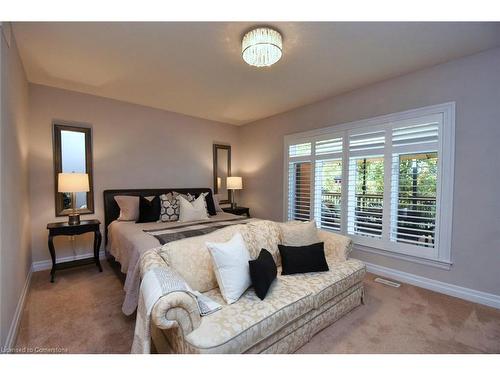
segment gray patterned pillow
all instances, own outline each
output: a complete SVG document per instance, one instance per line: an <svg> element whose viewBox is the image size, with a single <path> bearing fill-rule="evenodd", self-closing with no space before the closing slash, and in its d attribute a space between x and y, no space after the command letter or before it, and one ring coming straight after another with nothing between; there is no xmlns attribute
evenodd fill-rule
<svg viewBox="0 0 500 375"><path fill-rule="evenodd" d="M160 197L161 206L160 219L163 222L178 221L180 212L180 207L179 203L178 196L181 195L190 202L192 202L195 200L195 196L188 193L187 195L181 194L174 191L166 194L162 194Z"/></svg>

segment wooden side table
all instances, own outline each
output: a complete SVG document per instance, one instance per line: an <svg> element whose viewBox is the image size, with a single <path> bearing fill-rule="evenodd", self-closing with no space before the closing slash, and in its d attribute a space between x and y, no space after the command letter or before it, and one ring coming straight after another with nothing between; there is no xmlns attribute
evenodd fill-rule
<svg viewBox="0 0 500 375"><path fill-rule="evenodd" d="M102 236L100 232L100 220L83 220L79 223L81 224L71 225L66 222L62 222L50 223L46 226L49 231L48 241L48 245L52 261L51 278L50 282L54 282L56 270L59 270L77 266L95 263L101 273L102 269L99 258L99 251L102 239ZM53 241L53 237L61 235L70 236L84 234L82 233L94 232L94 255L92 258L88 258L60 263L56 263L56 256Z"/></svg>
<svg viewBox="0 0 500 375"><path fill-rule="evenodd" d="M247 207L238 207L234 208L228 207L224 207L221 209L225 212L237 215L245 215L248 217L250 217L249 208Z"/></svg>

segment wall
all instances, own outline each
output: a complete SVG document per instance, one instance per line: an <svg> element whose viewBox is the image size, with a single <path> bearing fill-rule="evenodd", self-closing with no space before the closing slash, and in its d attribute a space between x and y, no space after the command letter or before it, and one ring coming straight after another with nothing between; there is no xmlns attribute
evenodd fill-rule
<svg viewBox="0 0 500 375"><path fill-rule="evenodd" d="M1 133L0 138L1 162L1 218L0 289L0 347L4 346L10 333L12 338L13 332L9 332L21 296L31 267L30 238L30 215L28 193L28 141L27 128L28 106L28 85L13 36L9 47L1 34Z"/></svg>
<svg viewBox="0 0 500 375"><path fill-rule="evenodd" d="M450 101L456 101L456 148L452 254L453 266L449 271L374 254L356 251L354 256L368 262L429 278L481 291L500 295L500 280L498 269L500 262L500 201L498 197L500 182L500 173L496 172L500 163L500 48L484 52L385 81L243 126L240 135L242 142L240 152L246 157L241 160L240 167L245 183L241 201L250 207L254 216L282 221L283 199L283 141L284 135L377 116Z"/></svg>
<svg viewBox="0 0 500 375"><path fill-rule="evenodd" d="M47 248L47 222L66 221L66 217L56 217L54 210L53 157L52 140L52 120L57 119L92 124L93 135L94 195L95 215L84 215L81 219L98 218L104 223L102 194L104 189L178 187L213 187L212 143L224 143L233 145L232 162L233 173L237 173L239 148L235 147L238 130L236 126L210 121L104 98L32 84L30 88L30 175L31 179L30 192L32 212L31 222L32 230L32 253L34 262L51 259ZM76 236L73 245L66 237L55 237L56 256L61 257L90 253L92 234Z"/></svg>

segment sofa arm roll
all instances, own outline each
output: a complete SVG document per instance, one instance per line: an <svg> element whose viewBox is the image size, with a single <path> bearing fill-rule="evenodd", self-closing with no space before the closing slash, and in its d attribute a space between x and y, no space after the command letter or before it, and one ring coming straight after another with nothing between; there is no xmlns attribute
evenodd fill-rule
<svg viewBox="0 0 500 375"><path fill-rule="evenodd" d="M201 324L201 319L198 307L195 298L186 292L179 291L170 293L160 298L152 309L152 321L159 329L169 329L177 327L180 327L184 336L196 329Z"/></svg>
<svg viewBox="0 0 500 375"><path fill-rule="evenodd" d="M348 259L352 250L352 241L349 237L342 235L337 234L332 232L318 229L318 236L320 240L324 242L325 250L325 256L337 259L341 261L344 261Z"/></svg>

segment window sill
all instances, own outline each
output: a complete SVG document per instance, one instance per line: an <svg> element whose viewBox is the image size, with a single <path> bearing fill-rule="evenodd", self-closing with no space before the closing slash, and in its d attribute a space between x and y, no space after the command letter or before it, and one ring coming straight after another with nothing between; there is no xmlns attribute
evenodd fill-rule
<svg viewBox="0 0 500 375"><path fill-rule="evenodd" d="M364 252L385 256L414 263L426 265L446 270L450 270L453 263L447 261L424 258L394 252L362 245L354 243L353 248L354 250Z"/></svg>

